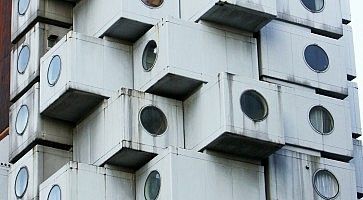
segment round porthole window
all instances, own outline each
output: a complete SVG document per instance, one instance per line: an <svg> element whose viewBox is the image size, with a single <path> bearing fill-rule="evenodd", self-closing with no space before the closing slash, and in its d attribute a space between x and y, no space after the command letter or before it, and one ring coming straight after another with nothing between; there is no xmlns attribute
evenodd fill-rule
<svg viewBox="0 0 363 200"><path fill-rule="evenodd" d="M148 42L143 52L142 61L142 63L144 70L149 71L152 69L156 61L158 52L157 47L156 41L152 40Z"/></svg>
<svg viewBox="0 0 363 200"><path fill-rule="evenodd" d="M244 114L254 121L261 121L265 119L267 117L268 113L268 106L266 101L263 96L256 91L252 90L247 90L249 91L246 91L241 95L240 102L241 107Z"/></svg>
<svg viewBox="0 0 363 200"><path fill-rule="evenodd" d="M15 186L15 194L18 198L22 198L24 195L27 189L28 185L28 181L29 177L28 170L26 167L22 167L18 172L17 177L16 175Z"/></svg>
<svg viewBox="0 0 363 200"><path fill-rule="evenodd" d="M16 118L15 125L15 127L17 134L22 135L24 132L27 126L29 117L29 110L27 106L28 105L22 105L18 111Z"/></svg>
<svg viewBox="0 0 363 200"><path fill-rule="evenodd" d="M325 2L323 1L325 0L301 0L301 1L305 8L309 10L311 12L319 12L323 10Z"/></svg>
<svg viewBox="0 0 363 200"><path fill-rule="evenodd" d="M51 189L48 195L48 196L47 200L61 200L61 190L59 186L60 185L54 185Z"/></svg>
<svg viewBox="0 0 363 200"><path fill-rule="evenodd" d="M313 182L314 188L318 195L324 199L329 200L334 199L339 193L339 184L337 179L336 178L330 171L326 170L318 170L314 175Z"/></svg>
<svg viewBox="0 0 363 200"><path fill-rule="evenodd" d="M141 0L144 4L150 7L155 8L159 7L163 4L164 0Z"/></svg>
<svg viewBox="0 0 363 200"><path fill-rule="evenodd" d="M321 134L326 135L330 134L333 131L334 127L334 121L332 116L328 110L321 106L316 106L312 108L309 113L309 119L311 124L315 130Z"/></svg>
<svg viewBox="0 0 363 200"><path fill-rule="evenodd" d="M57 55L53 57L49 65L47 75L48 82L50 86L54 86L57 82L60 76L61 70L61 60L60 56Z"/></svg>
<svg viewBox="0 0 363 200"><path fill-rule="evenodd" d="M306 47L304 53L304 57L307 64L311 69L317 72L322 72L326 71L329 65L329 59L327 54L322 48L315 44L314 44Z"/></svg>
<svg viewBox="0 0 363 200"><path fill-rule="evenodd" d="M17 69L20 74L23 74L25 71L28 65L30 57L30 48L26 45L24 45L21 49L18 55L17 65Z"/></svg>
<svg viewBox="0 0 363 200"><path fill-rule="evenodd" d="M20 15L24 15L26 12L29 6L30 2L30 0L18 0L18 12Z"/></svg>
<svg viewBox="0 0 363 200"><path fill-rule="evenodd" d="M155 171L152 171L148 176L145 183L144 190L144 195L146 200L156 200L159 194L161 185L161 178L159 172Z"/></svg>
<svg viewBox="0 0 363 200"><path fill-rule="evenodd" d="M151 134L155 136L162 135L167 129L167 119L164 113L158 108L154 106L146 106L141 110L140 115L140 120L143 127Z"/></svg>

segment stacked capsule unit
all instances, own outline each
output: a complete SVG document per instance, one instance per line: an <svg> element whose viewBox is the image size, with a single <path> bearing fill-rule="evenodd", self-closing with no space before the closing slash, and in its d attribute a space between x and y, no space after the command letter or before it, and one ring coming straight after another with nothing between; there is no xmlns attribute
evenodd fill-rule
<svg viewBox="0 0 363 200"><path fill-rule="evenodd" d="M13 0L11 90L9 154L3 159L13 164L0 167L0 183L7 182L7 199L72 200L90 199L113 200L249 199L254 200L356 199L363 196L362 147L357 139L361 134L357 83L352 82L356 75L350 13L348 0L136 0ZM3 176L9 176L5 182Z"/></svg>

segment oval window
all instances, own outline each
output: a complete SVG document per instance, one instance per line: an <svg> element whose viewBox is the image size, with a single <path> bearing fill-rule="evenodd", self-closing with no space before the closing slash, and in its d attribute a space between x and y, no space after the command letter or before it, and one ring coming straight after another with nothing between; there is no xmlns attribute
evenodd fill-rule
<svg viewBox="0 0 363 200"><path fill-rule="evenodd" d="M305 60L308 66L313 70L317 72L322 72L326 71L329 65L329 60L328 56L324 50L322 48L315 44L314 44L306 47L304 53Z"/></svg>
<svg viewBox="0 0 363 200"><path fill-rule="evenodd" d="M145 199L148 200L153 200L157 199L158 196L160 191L161 183L161 178L159 172L155 171L152 171L148 176L145 183L144 190Z"/></svg>
<svg viewBox="0 0 363 200"><path fill-rule="evenodd" d="M267 117L268 113L268 106L266 101L262 95L257 92L253 90L249 90L247 91L246 91L242 94L240 99L240 103L242 110L248 117L254 121L261 121L265 119Z"/></svg>
<svg viewBox="0 0 363 200"><path fill-rule="evenodd" d="M309 10L311 12L319 12L324 8L324 4L325 4L324 0L301 0L301 1L305 8Z"/></svg>
<svg viewBox="0 0 363 200"><path fill-rule="evenodd" d="M142 109L140 113L140 120L143 127L151 134L156 136L161 135L167 130L167 119L164 113L158 108L154 106L147 106Z"/></svg>
<svg viewBox="0 0 363 200"><path fill-rule="evenodd" d="M144 4L150 7L155 8L159 7L163 4L164 0L141 0Z"/></svg>
<svg viewBox="0 0 363 200"><path fill-rule="evenodd" d="M321 134L326 135L330 134L334 128L334 121L332 116L328 110L321 106L316 106L312 108L309 113L309 119L311 124L315 130Z"/></svg>
<svg viewBox="0 0 363 200"><path fill-rule="evenodd" d="M30 0L18 0L18 12L20 15L24 15L26 12L29 6L30 2Z"/></svg>
<svg viewBox="0 0 363 200"><path fill-rule="evenodd" d="M48 195L48 196L47 200L61 200L61 190L59 186L60 185L54 185L51 189Z"/></svg>
<svg viewBox="0 0 363 200"><path fill-rule="evenodd" d="M26 105L22 105L18 111L16 118L15 125L15 127L17 134L22 135L24 132L27 126L29 117L29 110L27 106Z"/></svg>
<svg viewBox="0 0 363 200"><path fill-rule="evenodd" d="M48 82L50 86L54 86L57 82L60 76L61 70L61 60L60 56L56 55L57 56L54 56L50 62L48 69L47 76Z"/></svg>
<svg viewBox="0 0 363 200"><path fill-rule="evenodd" d="M24 45L21 49L18 55L17 66L18 73L23 74L25 71L28 65L30 57L30 48L26 45Z"/></svg>
<svg viewBox="0 0 363 200"><path fill-rule="evenodd" d="M317 192L319 196L320 196L324 199L331 200L329 199L334 199L339 193L339 185L338 181L334 175L330 172L327 170L319 170L314 174L314 178L313 182L315 191Z"/></svg>
<svg viewBox="0 0 363 200"><path fill-rule="evenodd" d="M24 195L27 189L28 185L28 181L29 177L28 170L26 167L22 167L18 172L17 177L16 175L15 186L15 194L18 198L22 198Z"/></svg>
<svg viewBox="0 0 363 200"><path fill-rule="evenodd" d="M153 40L152 40L148 42L143 52L142 59L142 63L144 70L149 71L152 69L156 61L157 57L158 50L157 49L157 45L155 41Z"/></svg>

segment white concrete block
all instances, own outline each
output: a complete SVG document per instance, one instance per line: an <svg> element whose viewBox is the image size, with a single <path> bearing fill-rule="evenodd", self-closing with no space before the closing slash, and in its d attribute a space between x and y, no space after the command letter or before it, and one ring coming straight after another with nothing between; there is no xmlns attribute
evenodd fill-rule
<svg viewBox="0 0 363 200"><path fill-rule="evenodd" d="M8 199L8 178L9 166L4 166L1 162L0 167L0 186L1 184L0 191L0 198L1 200L5 200Z"/></svg>
<svg viewBox="0 0 363 200"><path fill-rule="evenodd" d="M350 108L351 120L351 127L352 133L354 138L357 138L362 135L362 131L361 124L359 100L358 91L358 87L357 83L353 82L348 82L349 87L348 88L348 96L346 99L346 100L349 104Z"/></svg>
<svg viewBox="0 0 363 200"><path fill-rule="evenodd" d="M224 73L221 73L214 83L209 83L184 102L185 142L186 148L198 151L208 149L224 153L254 158L265 158L285 144L281 110L282 108L280 89L277 85L256 80Z"/></svg>
<svg viewBox="0 0 363 200"><path fill-rule="evenodd" d="M139 40L133 45L134 53L134 79L135 89L148 92L162 96L183 100L189 96L202 84L214 79L221 72L227 72L247 77L258 78L258 69L257 44L256 40L251 34L243 33L235 33L217 29L204 25L169 18L164 20L156 25Z"/></svg>
<svg viewBox="0 0 363 200"><path fill-rule="evenodd" d="M181 14L181 18L185 20L192 21L196 21L203 20L212 22L236 28L244 30L256 32L266 24L272 19L276 17L277 13L276 6L276 0L206 0L201 0L197 1L193 0L180 0Z"/></svg>
<svg viewBox="0 0 363 200"><path fill-rule="evenodd" d="M359 199L363 197L363 151L362 142L361 140L353 139L354 152L354 156L350 163L352 163L355 167L356 184L357 188L357 195Z"/></svg>
<svg viewBox="0 0 363 200"><path fill-rule="evenodd" d="M110 164L132 169L138 169L158 154L162 152L169 146L180 147L184 147L183 122L183 113L182 102L129 89L121 89L119 95L106 101L101 105L88 117L76 127L74 135L74 159L79 162L97 165Z"/></svg>
<svg viewBox="0 0 363 200"><path fill-rule="evenodd" d="M245 162L235 161L205 154L178 149L156 157L142 168L136 172L136 200L144 200L146 196L157 196L157 199L164 200L200 199L221 200L219 199L228 200L246 199L253 200L262 200L266 199L265 192L264 169L262 166ZM153 189L149 192L148 188ZM149 182L147 180L150 174Z"/></svg>
<svg viewBox="0 0 363 200"><path fill-rule="evenodd" d="M14 102L30 87L34 82L39 81L40 62L40 58L57 42L70 30L67 29L42 23L37 23L13 46L11 54L10 87L10 99Z"/></svg>
<svg viewBox="0 0 363 200"><path fill-rule="evenodd" d="M97 38L90 37L73 32L70 32L41 58L40 87L41 87L40 108L40 112L45 115L51 117L74 123L77 122L89 114L92 109L105 99L117 94L117 90L123 87L133 88L132 53L130 46L125 45Z"/></svg>
<svg viewBox="0 0 363 200"><path fill-rule="evenodd" d="M39 186L40 200L58 199L69 200L91 199L104 200L135 200L135 175L111 169L96 166L73 162L69 162L50 177Z"/></svg>

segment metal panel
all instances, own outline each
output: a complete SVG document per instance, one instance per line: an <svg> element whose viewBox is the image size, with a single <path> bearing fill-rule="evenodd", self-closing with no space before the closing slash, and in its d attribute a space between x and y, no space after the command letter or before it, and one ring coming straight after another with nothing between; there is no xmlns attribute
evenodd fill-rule
<svg viewBox="0 0 363 200"><path fill-rule="evenodd" d="M128 89L122 89L117 97L110 99L102 105L101 105L88 117L76 127L74 135L74 159L79 162L93 164L99 166L106 163L132 169L138 169L150 160L157 154L162 153L168 146L180 147L184 147L183 124L183 116L182 103L178 101L157 96ZM140 120L140 114L143 108L150 105L155 106L163 112L166 118L167 124L167 128L163 134L157 136L150 133L144 128L144 124Z"/></svg>
<svg viewBox="0 0 363 200"><path fill-rule="evenodd" d="M11 106L10 111L10 153L9 155L11 162L15 162L29 150L37 144L41 144L53 146L60 148L67 149L71 148L72 142L72 126L62 121L51 119L40 115L39 108L39 97L40 93L39 84L37 83L27 92L15 103ZM18 113L20 109L23 105L27 106L29 112L29 116L27 120L27 124L23 133L18 134L16 128L16 124Z"/></svg>
<svg viewBox="0 0 363 200"><path fill-rule="evenodd" d="M50 49L52 44L57 42L67 34L69 30L64 28L59 27L42 23L37 23L22 38L13 46L11 64L11 73L10 96L12 101L14 102L31 87L34 82L39 81L40 62L40 58ZM27 67L23 73L19 73L18 68L18 56L24 45L30 47L30 56L29 61Z"/></svg>
<svg viewBox="0 0 363 200"><path fill-rule="evenodd" d="M350 111L348 102L316 94L313 90L301 90L300 88L296 88L293 84L288 87L282 87L281 98L282 99L283 111L282 117L284 126L285 138L287 144L289 144L319 151L325 156L339 160L348 161L352 158L353 148L351 138L351 126ZM316 130L310 121L309 116L311 109L317 106L321 106L329 112L333 120L332 130L320 133Z"/></svg>
<svg viewBox="0 0 363 200"><path fill-rule="evenodd" d="M257 164L230 160L210 155L179 149L177 149L156 157L142 168L136 172L136 200L144 200L144 190L145 182L149 174L154 170L158 171L160 175L161 185L158 199L179 200L185 199L236 200L242 198L252 200L265 200L265 190L264 171L263 167Z"/></svg>
<svg viewBox="0 0 363 200"><path fill-rule="evenodd" d="M41 85L40 109L41 113L47 116L75 123L83 118L104 99L117 94L117 90L123 87L133 88L132 63L132 54L131 47L114 42L86 36L74 32L70 32L41 58L40 87ZM54 56L59 56L61 65L59 77L53 85L50 84L48 78L48 70L51 62Z"/></svg>
<svg viewBox="0 0 363 200"><path fill-rule="evenodd" d="M354 153L354 157L351 161L351 162L355 167L356 183L357 189L357 193L358 199L362 198L363 196L363 152L362 141L355 139L353 139Z"/></svg>
<svg viewBox="0 0 363 200"><path fill-rule="evenodd" d="M40 196L39 200L47 200L50 192L53 186L58 185L61 191L61 195L62 199L73 200L87 199L108 200L135 200L135 178L133 174L122 172L117 170L74 162L70 162L56 172L39 186Z"/></svg>
<svg viewBox="0 0 363 200"><path fill-rule="evenodd" d="M220 72L227 72L254 78L258 78L257 44L256 39L249 34L239 32L239 34L217 29L204 25L170 18L164 20L154 27L133 45L134 61L134 81L135 89L148 92L159 95L181 100L185 99L189 96L202 84L215 79ZM150 70L145 70L143 63L144 50L148 43L153 40L156 44L156 60L153 66Z"/></svg>
<svg viewBox="0 0 363 200"><path fill-rule="evenodd" d="M9 168L8 166L4 166L1 162L0 167L0 198L1 200L5 200L8 199L8 176Z"/></svg>
<svg viewBox="0 0 363 200"><path fill-rule="evenodd" d="M305 26L309 28L314 32L320 34L337 39L343 35L342 20L343 19L342 14L341 0L324 0L323 8L319 11L313 12L307 9L307 7L303 4L301 0L293 0L295 1L287 0L277 0L277 18L283 21L285 21L299 25Z"/></svg>
<svg viewBox="0 0 363 200"><path fill-rule="evenodd" d="M338 98L345 98L348 92L347 85L347 74L348 68L353 68L351 62L354 58L354 54L346 53L346 49L351 46L343 44L344 38L336 40L310 33L309 29L286 23L277 21L273 21L261 30L261 52L260 56L261 64L261 76L264 78L273 78L313 88L318 90L325 94ZM328 57L328 65L326 70L322 71L315 71L309 66L304 56L305 48L311 45L317 45L324 50ZM280 62L282 58L285 62Z"/></svg>
<svg viewBox="0 0 363 200"><path fill-rule="evenodd" d="M140 0L84 0L79 2L74 9L74 30L77 32L96 37L100 37L104 35L133 42L137 40L162 18L168 16L179 17L179 1L163 1L163 4L159 7L148 7Z"/></svg>
<svg viewBox="0 0 363 200"><path fill-rule="evenodd" d="M67 1L51 0L31 0L29 4L24 13L19 12L18 7L18 0L12 0L12 24L11 39L14 44L17 43L20 38L29 31L36 22L42 22L68 28L72 25L73 18L72 14L73 8L73 3Z"/></svg>
<svg viewBox="0 0 363 200"><path fill-rule="evenodd" d="M302 150L303 149L291 148L287 148L279 151L269 158L268 177L269 187L267 188L269 199L290 200L288 199L301 200L311 199L318 200L323 200L328 198L322 198L314 187L314 174L319 170L327 170L334 175L338 182L339 186L339 192L335 199L339 200L356 199L356 196L354 168L352 164L326 159L320 157L316 153ZM330 185L326 184L324 188L328 189Z"/></svg>
<svg viewBox="0 0 363 200"><path fill-rule="evenodd" d="M279 89L276 85L252 79L221 73L217 81L212 83L209 83L184 102L185 138L186 148L200 151L204 149L208 149L229 154L234 154L240 156L255 158L265 158L284 145L284 131L282 122L281 107L282 103ZM266 115L264 119L256 121L247 116L242 109L240 101L242 95L247 91L256 91L266 102L266 107L265 109Z"/></svg>
<svg viewBox="0 0 363 200"><path fill-rule="evenodd" d="M29 176L28 177L27 187L24 195L21 199L39 199L39 185L45 180L51 176L63 166L71 160L71 153L67 151L55 149L53 148L42 146L37 145L26 154L17 162L12 166L9 172L8 193L8 199L18 199L15 194L15 183L16 177L19 171L22 167L26 167L28 171Z"/></svg>
<svg viewBox="0 0 363 200"><path fill-rule="evenodd" d="M181 14L181 18L185 20L193 21L204 20L244 30L256 32L266 24L272 19L276 17L277 13L276 8L276 0L227 0L223 1L219 0L201 0L197 1L193 0L180 0Z"/></svg>

